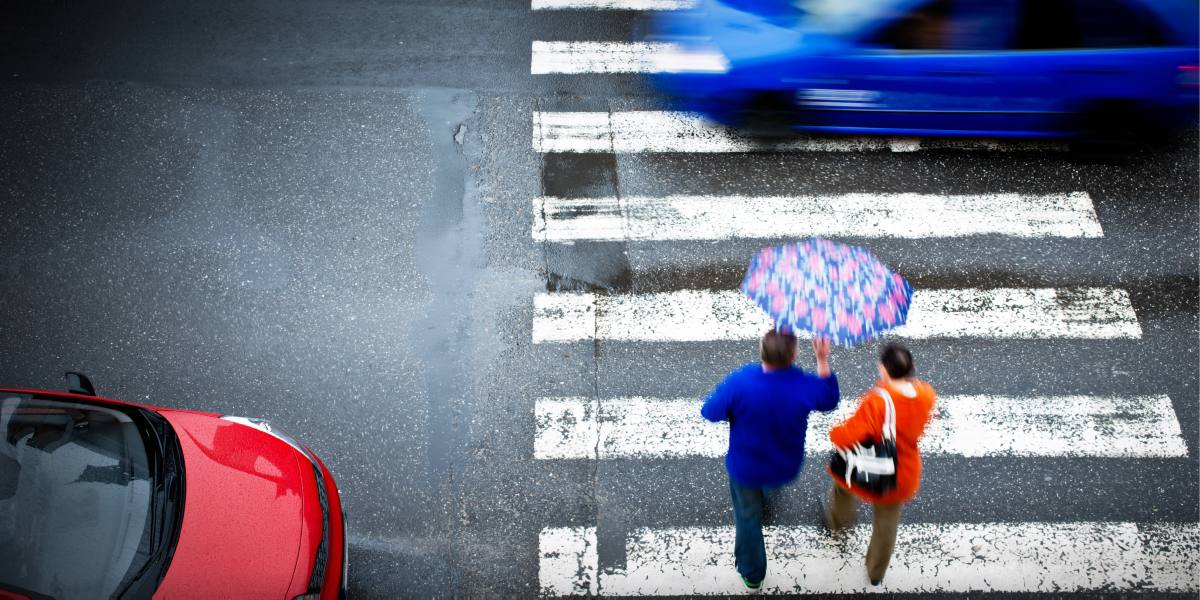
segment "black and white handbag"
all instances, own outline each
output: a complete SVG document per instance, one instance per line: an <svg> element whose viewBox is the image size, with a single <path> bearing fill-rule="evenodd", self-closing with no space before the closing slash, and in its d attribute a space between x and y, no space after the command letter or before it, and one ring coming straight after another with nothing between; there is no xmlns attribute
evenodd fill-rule
<svg viewBox="0 0 1200 600"><path fill-rule="evenodd" d="M862 489L874 494L882 494L896 487L896 410L890 394L882 387L875 388L885 401L886 411L881 440L869 438L860 442L848 450L835 448L830 463L830 468L835 475L843 478L849 487Z"/></svg>

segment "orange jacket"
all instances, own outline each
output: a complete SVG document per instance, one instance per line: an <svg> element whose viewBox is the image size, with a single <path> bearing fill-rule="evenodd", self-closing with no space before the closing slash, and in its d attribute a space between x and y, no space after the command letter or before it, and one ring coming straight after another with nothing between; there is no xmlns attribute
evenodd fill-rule
<svg viewBox="0 0 1200 600"><path fill-rule="evenodd" d="M836 476L827 468L835 482L867 502L881 504L895 504L911 501L919 488L922 465L917 443L934 412L936 395L929 383L911 378L912 388L907 388L901 380L888 385L880 381L876 385L887 389L893 400L896 411L897 486L883 495L875 495L862 489L846 486L844 478ZM835 447L848 448L870 437L878 442L882 437L882 431L886 408L883 397L872 388L862 396L859 407L853 416L831 430L829 436Z"/></svg>

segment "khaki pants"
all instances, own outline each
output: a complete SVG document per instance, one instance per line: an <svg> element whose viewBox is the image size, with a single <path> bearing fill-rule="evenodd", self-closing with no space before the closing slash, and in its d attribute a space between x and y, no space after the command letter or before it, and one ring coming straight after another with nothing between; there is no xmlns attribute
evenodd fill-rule
<svg viewBox="0 0 1200 600"><path fill-rule="evenodd" d="M887 569L894 550L897 529L903 504L873 504L872 533L866 557L866 563L869 579L873 582L882 580ZM853 525L857 517L857 508L861 502L857 496L834 484L826 506L826 522L831 529L836 531Z"/></svg>

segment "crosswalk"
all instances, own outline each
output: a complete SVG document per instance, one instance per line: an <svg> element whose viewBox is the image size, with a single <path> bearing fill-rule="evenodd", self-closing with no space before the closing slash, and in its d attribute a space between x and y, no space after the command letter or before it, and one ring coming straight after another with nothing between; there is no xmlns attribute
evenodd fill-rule
<svg viewBox="0 0 1200 600"><path fill-rule="evenodd" d="M724 57L713 53L705 54L686 51L675 44L658 42L556 42L534 41L531 50L531 74L651 73L677 72L685 67L691 72L724 72L728 70L728 64Z"/></svg>
<svg viewBox="0 0 1200 600"><path fill-rule="evenodd" d="M532 10L615 10L638 11L673 10L685 9L695 6L694 0L532 0Z"/></svg>
<svg viewBox="0 0 1200 600"><path fill-rule="evenodd" d="M906 324L890 332L895 337L920 339L973 337L995 339L1031 339L1064 338L1091 339L1138 338L1142 334L1127 292L1111 288L995 288L991 289L928 289L915 291ZM538 294L534 299L533 342L540 343L603 340L664 342L685 342L756 339L772 325L768 316L738 290L681 290L670 292L623 295L564 292Z"/></svg>
<svg viewBox="0 0 1200 600"><path fill-rule="evenodd" d="M831 196L704 196L563 198L539 197L533 201L533 237L536 242L768 239L820 236L918 238L956 237L998 235L1024 238L1092 238L1104 235L1089 195L1083 191L1063 194L1035 195L1012 194L958 195L856 193Z"/></svg>
<svg viewBox="0 0 1200 600"><path fill-rule="evenodd" d="M1189 522L1072 521L1065 513L1052 521L902 523L895 557L882 587L869 586L861 569L870 527L832 538L810 524L766 527L770 568L764 591L769 593L1168 592L1200 591L1200 524ZM997 239L1073 243L1104 238L1105 231L1091 194L1078 189L1034 193L936 193L921 192L766 195L628 195L531 198L531 242L551 248L593 243L652 244L682 242L773 241L816 236L910 243L912 256L920 256L924 241L969 238L984 247ZM940 415L921 442L924 455L969 461L995 459L1113 461L1189 461L1189 449L1173 398L1147 383L1135 393L1049 392L1032 388L1019 395L949 394L939 399ZM745 593L732 563L733 529L716 514L707 526L635 527L624 533L624 548L599 547L615 540L599 534L597 524L547 522L538 534L538 589L541 596L707 596ZM1054 285L1052 273L1037 287L917 288L906 325L891 334L903 339L1025 344L1054 340L1068 344L1131 343L1145 335L1129 290L1111 286ZM775 144L749 139L694 114L657 110L562 111L538 109L532 112L532 150L542 154L650 155L675 152L695 156L759 152L917 152L930 150L1066 152L1066 146L1052 142L861 137L809 137ZM599 344L663 344L686 349L690 344L741 343L758 338L771 321L737 290L682 286L643 292L548 291L532 297L530 342L543 348ZM534 401L534 461L713 461L725 454L727 425L706 423L698 414L699 399L647 388L632 395L543 395ZM591 76L669 71L679 48L652 42L535 40L531 49L531 75ZM692 7L692 0L531 0L533 11L664 11ZM854 410L854 390L844 390L845 404L831 415L813 415L807 439L811 462L830 451L827 429ZM624 556L615 563L600 560L604 553ZM716 382L724 373L698 373Z"/></svg>
<svg viewBox="0 0 1200 600"><path fill-rule="evenodd" d="M923 454L944 454L968 457L1001 456L1034 457L1187 458L1187 448L1170 399L1166 395L1122 397L1086 396L1047 396L1013 397L980 395L939 397L940 414L920 441ZM535 410L537 430L533 456L540 460L581 459L721 457L726 450L726 425L706 422L698 414L696 398L605 398L598 401L581 397L538 398ZM833 449L826 434L832 425L849 417L856 407L848 402L832 414L813 414L805 447L809 454L827 454Z"/></svg>
<svg viewBox="0 0 1200 600"><path fill-rule="evenodd" d="M1196 589L1195 557L1200 550L1200 529L1196 523L1151 525L1121 522L901 524L897 537L897 548L882 586L869 586L863 577L857 577L870 535L870 525L857 526L846 538L830 538L815 527L764 527L771 576L763 583L763 593L820 594L1015 592L1063 593L1122 590L1169 592ZM549 596L583 595L599 591L606 596L709 596L747 593L733 567L733 527L700 527L636 530L626 542L626 566L602 570L597 567L595 527L545 528L540 534L541 592Z"/></svg>
<svg viewBox="0 0 1200 600"><path fill-rule="evenodd" d="M1062 143L1042 141L1004 141L981 139L922 139L899 137L809 137L780 142L769 142L740 136L737 132L708 122L701 115L686 112L645 110L608 112L560 111L534 111L533 116L533 147L536 152L607 153L738 153L762 151L789 152L851 152L874 151L909 152L925 150L1004 151L1064 151L1068 148Z"/></svg>

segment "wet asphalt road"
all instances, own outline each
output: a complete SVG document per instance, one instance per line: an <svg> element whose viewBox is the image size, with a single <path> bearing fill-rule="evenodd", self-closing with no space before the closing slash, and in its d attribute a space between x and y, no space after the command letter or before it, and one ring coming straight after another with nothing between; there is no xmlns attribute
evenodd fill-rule
<svg viewBox="0 0 1200 600"><path fill-rule="evenodd" d="M532 110L631 110L658 105L635 77L529 76L530 40L626 40L637 27L633 14L532 13L527 1L194 3L170 2L4 2L0 24L0 275L0 336L9 348L0 364L0 384L57 388L64 369L88 372L106 396L161 405L267 418L321 454L337 478L349 516L353 597L532 597L538 586L538 530L548 526L597 525L601 568L623 564L622 542L633 528L725 524L731 520L721 460L533 461L533 402L538 396L702 396L728 370L754 358L754 344L606 342L538 346L531 343L532 296L547 289L637 292L736 287L748 256L768 241L535 244L530 235L532 197L690 194L791 195L889 191L947 193L1088 191L1104 229L1102 239L1036 241L990 236L949 240L871 242L872 248L918 287L1117 286L1128 290L1144 334L1141 339L1085 341L928 340L911 343L926 376L944 394L1166 394L1171 398L1189 450L1187 459L927 459L926 483L904 517L908 522L1069 521L1195 522L1198 504L1197 321L1197 140L1195 134L1112 163L1053 153L824 153L703 155L538 155L530 149ZM811 465L773 512L776 524L809 524L825 478ZM872 381L871 349L837 350L832 362L850 399Z"/></svg>

